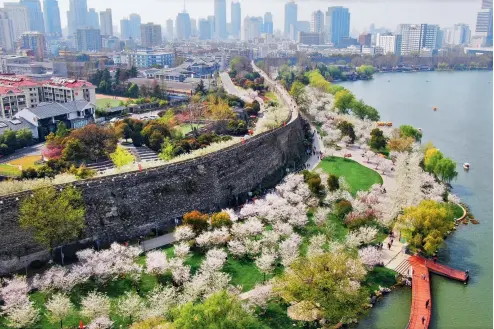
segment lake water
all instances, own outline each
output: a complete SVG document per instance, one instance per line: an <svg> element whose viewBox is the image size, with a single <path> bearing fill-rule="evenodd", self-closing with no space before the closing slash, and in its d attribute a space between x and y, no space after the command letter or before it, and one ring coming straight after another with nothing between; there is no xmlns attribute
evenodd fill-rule
<svg viewBox="0 0 494 329"><path fill-rule="evenodd" d="M440 252L438 261L461 270L469 269L471 274L470 284L466 285L433 275L431 280L433 312L430 329L485 329L493 327L493 271L492 239L493 219L492 195L493 125L493 73L486 71L474 71L472 72L434 72L379 74L370 81L347 82L341 84L379 111L383 121L392 121L394 126L409 124L423 129L423 143L431 141L446 155L458 162L458 178L453 183L453 192L469 205L474 216L482 223L478 225L459 226L457 231L446 240L446 245ZM382 301L371 311L370 315L359 324L358 329L404 329L408 323L411 299L411 289L405 288L393 292ZM471 164L471 172L465 172L461 166L466 162ZM437 107L437 111L433 112L433 107Z"/></svg>

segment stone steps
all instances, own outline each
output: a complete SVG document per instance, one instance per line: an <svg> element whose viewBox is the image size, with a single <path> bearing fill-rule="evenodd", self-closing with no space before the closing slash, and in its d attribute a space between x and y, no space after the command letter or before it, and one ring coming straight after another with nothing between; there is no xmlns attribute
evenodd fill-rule
<svg viewBox="0 0 494 329"><path fill-rule="evenodd" d="M402 275L402 276L408 277L411 273L409 273L411 266L410 261L409 263L408 259L404 259L395 269L395 271Z"/></svg>

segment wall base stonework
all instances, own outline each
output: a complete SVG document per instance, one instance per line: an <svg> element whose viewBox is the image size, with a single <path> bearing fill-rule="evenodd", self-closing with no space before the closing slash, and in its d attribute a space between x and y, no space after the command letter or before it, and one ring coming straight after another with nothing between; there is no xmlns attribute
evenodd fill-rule
<svg viewBox="0 0 494 329"><path fill-rule="evenodd" d="M256 136L242 144L235 145L226 149L191 160L150 169L101 178L79 181L72 183L82 191L86 206L86 228L80 238L105 244L115 241L124 241L148 234L152 231L172 226L176 218L181 218L184 213L194 210L210 213L229 206L234 206L246 199L248 191L275 186L283 177L288 169L299 168L306 160L303 125L301 117L297 117L285 126ZM31 195L32 191L0 197L0 274L25 268L27 262L37 259L36 255L42 255L46 259L46 253L33 239L31 233L19 227L18 222L19 205L22 199Z"/></svg>

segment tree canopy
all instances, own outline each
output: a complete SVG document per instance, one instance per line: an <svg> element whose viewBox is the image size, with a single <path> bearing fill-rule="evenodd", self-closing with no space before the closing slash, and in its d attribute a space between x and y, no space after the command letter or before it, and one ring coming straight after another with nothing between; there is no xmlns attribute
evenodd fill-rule
<svg viewBox="0 0 494 329"><path fill-rule="evenodd" d="M232 329L267 329L254 315L245 309L238 297L231 295L224 290L207 298L204 302L196 304L190 303L186 304L178 309L175 313L173 323L176 329L209 329L216 328L221 329L225 328Z"/></svg>
<svg viewBox="0 0 494 329"><path fill-rule="evenodd" d="M355 259L346 252L332 252L309 258L300 258L292 263L289 271L285 271L275 284L274 289L286 303L299 305L299 311L305 313L319 314L318 318L324 318L331 326L340 322L344 323L359 315L368 301L367 292L359 285L367 273L359 260Z"/></svg>
<svg viewBox="0 0 494 329"><path fill-rule="evenodd" d="M355 100L355 98L353 94L348 90L344 89L339 91L335 94L334 105L339 111L340 113L347 114L352 107L352 105Z"/></svg>
<svg viewBox="0 0 494 329"><path fill-rule="evenodd" d="M69 242L77 238L85 226L84 215L85 217L85 210L81 192L75 187L67 186L59 193L55 187L49 187L36 190L32 196L27 196L21 203L19 211L19 221L22 228L31 229L36 241L51 251L55 247L60 244Z"/></svg>
<svg viewBox="0 0 494 329"><path fill-rule="evenodd" d="M416 141L420 141L422 137L422 132L410 125L403 125L399 127L400 133L400 135L402 138L411 137L415 139Z"/></svg>

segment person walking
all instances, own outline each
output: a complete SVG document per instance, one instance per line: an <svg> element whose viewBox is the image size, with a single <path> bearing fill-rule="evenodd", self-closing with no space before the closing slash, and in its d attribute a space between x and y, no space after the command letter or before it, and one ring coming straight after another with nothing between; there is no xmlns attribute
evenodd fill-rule
<svg viewBox="0 0 494 329"><path fill-rule="evenodd" d="M429 299L427 300L425 306L427 310L430 302L430 301Z"/></svg>
<svg viewBox="0 0 494 329"><path fill-rule="evenodd" d="M426 323L425 322L425 318L423 315L422 320L422 324Z"/></svg>
<svg viewBox="0 0 494 329"><path fill-rule="evenodd" d="M390 242L389 244L388 242L388 250L390 250L391 246Z"/></svg>

